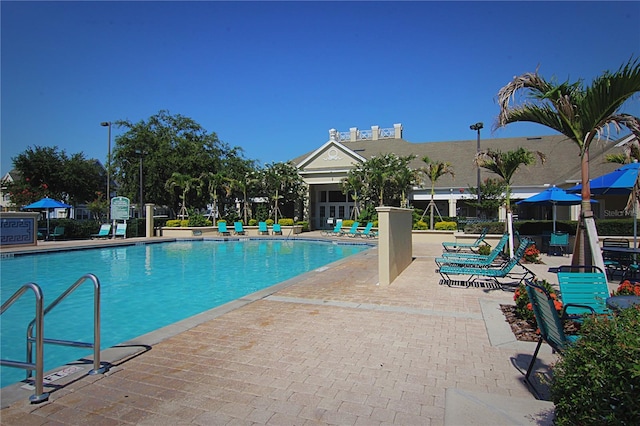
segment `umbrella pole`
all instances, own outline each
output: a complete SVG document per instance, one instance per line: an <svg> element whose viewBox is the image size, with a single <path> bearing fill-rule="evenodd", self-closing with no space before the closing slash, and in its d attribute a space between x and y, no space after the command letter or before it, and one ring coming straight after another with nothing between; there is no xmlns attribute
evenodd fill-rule
<svg viewBox="0 0 640 426"><path fill-rule="evenodd" d="M555 235L556 231L556 203L552 203L552 210L553 228L553 232Z"/></svg>

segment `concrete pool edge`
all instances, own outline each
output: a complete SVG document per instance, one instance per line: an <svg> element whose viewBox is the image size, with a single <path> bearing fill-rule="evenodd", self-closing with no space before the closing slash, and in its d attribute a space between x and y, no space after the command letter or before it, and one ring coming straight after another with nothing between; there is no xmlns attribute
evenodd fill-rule
<svg viewBox="0 0 640 426"><path fill-rule="evenodd" d="M153 346L169 338L235 310L259 300L264 299L279 291L304 280L314 274L320 274L360 256L370 256L372 248L377 250L377 244L362 244L368 245L369 249L364 250L271 286L222 305L192 316L100 351L100 364L111 366L105 375L115 372L120 365L144 352L151 350ZM56 380L53 385L45 385L44 392L55 392L64 388L85 377L95 378L84 383L90 383L101 378L101 373L93 376L87 375L93 364L93 356L89 355L83 358L55 368L44 373L45 378L66 368L74 366L83 366L81 370L74 372ZM22 400L27 401L33 393L33 389L24 389L25 382L20 382L0 388L0 409ZM311 240L332 243L336 240L306 239ZM191 240L201 240L202 236L188 239ZM167 242L183 240L172 238ZM350 244L346 241L340 244ZM301 240L307 238L295 238ZM359 245L363 243L354 243Z"/></svg>

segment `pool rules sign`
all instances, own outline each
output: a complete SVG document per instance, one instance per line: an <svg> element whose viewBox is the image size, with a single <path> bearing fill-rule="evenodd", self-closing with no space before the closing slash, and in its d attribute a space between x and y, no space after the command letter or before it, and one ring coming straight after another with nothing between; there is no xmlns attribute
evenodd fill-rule
<svg viewBox="0 0 640 426"><path fill-rule="evenodd" d="M115 197L111 199L111 220L129 220L130 202L129 198L118 196L120 197Z"/></svg>

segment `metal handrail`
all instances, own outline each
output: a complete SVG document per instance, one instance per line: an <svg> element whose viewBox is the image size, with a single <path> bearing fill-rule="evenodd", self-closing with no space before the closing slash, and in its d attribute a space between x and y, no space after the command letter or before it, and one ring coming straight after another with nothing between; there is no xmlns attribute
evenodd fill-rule
<svg viewBox="0 0 640 426"><path fill-rule="evenodd" d="M91 375L104 373L108 370L107 366L101 366L100 359L100 284L98 278L92 274L86 274L80 278L55 300L45 308L42 314L43 317L59 304L63 300L85 282L89 280L93 283L94 289L94 336L93 343L81 342L68 340L52 339L43 338L43 343L84 348L94 348L94 354L93 369L87 373ZM27 360L30 362L32 358L32 347L35 340L32 333L36 320L32 320L27 329ZM26 377L30 377L30 371Z"/></svg>
<svg viewBox="0 0 640 426"><path fill-rule="evenodd" d="M36 305L35 308L35 318L31 324L34 324L37 330L37 334L35 339L36 347L36 360L33 364L29 358L27 362L21 362L17 361L0 359L0 365L25 369L29 371L36 370L35 387L35 393L29 398L32 403L39 403L47 400L50 394L43 392L43 383L44 375L43 368L44 364L43 359L43 345L44 341L43 334L44 319L43 308L43 297L41 288L35 283L27 283L15 292L0 308L0 315L5 312L8 308L28 290L30 289L34 292Z"/></svg>

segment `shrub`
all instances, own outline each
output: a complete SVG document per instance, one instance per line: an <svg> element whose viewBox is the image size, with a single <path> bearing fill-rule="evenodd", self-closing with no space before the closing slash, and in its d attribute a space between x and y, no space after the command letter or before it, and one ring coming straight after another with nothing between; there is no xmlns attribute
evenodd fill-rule
<svg viewBox="0 0 640 426"><path fill-rule="evenodd" d="M164 226L169 227L180 227L181 225L181 221L176 219L174 220L167 220L166 225Z"/></svg>
<svg viewBox="0 0 640 426"><path fill-rule="evenodd" d="M427 230L428 228L428 227L427 223L421 220L419 220L414 224L413 229L420 230Z"/></svg>
<svg viewBox="0 0 640 426"><path fill-rule="evenodd" d="M342 223L343 228L348 228L352 226L355 221L350 219L348 220L343 220Z"/></svg>
<svg viewBox="0 0 640 426"><path fill-rule="evenodd" d="M457 228L457 223L455 222L442 221L440 222L435 223L434 228L435 226L435 230L456 230Z"/></svg>
<svg viewBox="0 0 640 426"><path fill-rule="evenodd" d="M269 226L273 226L274 222L274 220L272 219L266 219L265 221L268 227Z"/></svg>
<svg viewBox="0 0 640 426"><path fill-rule="evenodd" d="M551 386L551 398L555 405L556 424L561 426L578 424L583 425L626 425L637 424L640 417L640 400L639 396L640 384L640 307L623 310L613 317L596 316L586 319L581 328L581 336L576 343L566 350L563 357L553 368L553 380Z"/></svg>
<svg viewBox="0 0 640 426"><path fill-rule="evenodd" d="M534 326L537 326L531 303L527 292L525 284L521 284L516 290L514 294L514 300L516 304L516 316L519 318L524 319ZM544 288L549 292L551 297L554 301L555 308L559 313L562 309L562 303L557 300L557 295L554 288L545 280L543 280L536 283Z"/></svg>
<svg viewBox="0 0 640 426"><path fill-rule="evenodd" d="M293 219L287 218L282 218L278 220L278 223L282 226L293 226L294 224L294 223Z"/></svg>
<svg viewBox="0 0 640 426"><path fill-rule="evenodd" d="M536 248L535 244L530 246L525 250L523 257L527 262L534 263L540 263L540 251Z"/></svg>
<svg viewBox="0 0 640 426"><path fill-rule="evenodd" d="M612 292L612 296L623 295L633 295L640 296L640 283L637 282L632 284L629 280L625 280L620 284L616 290Z"/></svg>
<svg viewBox="0 0 640 426"><path fill-rule="evenodd" d="M478 247L478 254L487 256L488 255L491 253L491 246L487 244L483 244Z"/></svg>
<svg viewBox="0 0 640 426"><path fill-rule="evenodd" d="M203 215L199 214L192 214L194 215L190 216L187 222L187 226L192 227L196 227L211 226L212 224L210 220L206 219Z"/></svg>
<svg viewBox="0 0 640 426"><path fill-rule="evenodd" d="M310 230L309 227L309 223L306 221L300 221L296 222L296 224L302 226L302 232L307 232Z"/></svg>
<svg viewBox="0 0 640 426"><path fill-rule="evenodd" d="M251 219L250 218L248 226L249 225L250 226L257 226L258 224L258 220L256 219Z"/></svg>

